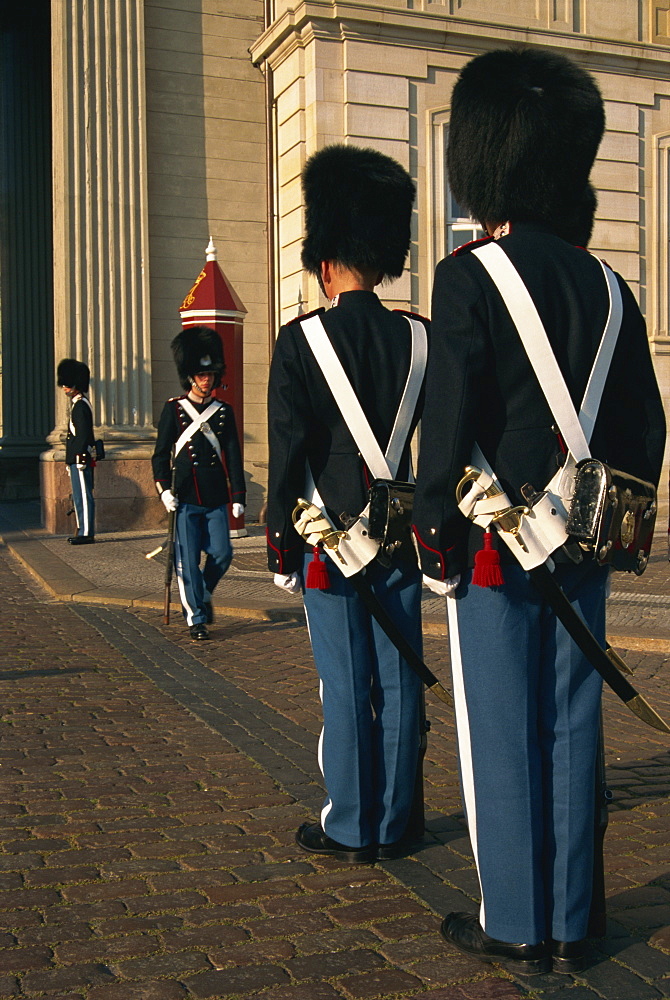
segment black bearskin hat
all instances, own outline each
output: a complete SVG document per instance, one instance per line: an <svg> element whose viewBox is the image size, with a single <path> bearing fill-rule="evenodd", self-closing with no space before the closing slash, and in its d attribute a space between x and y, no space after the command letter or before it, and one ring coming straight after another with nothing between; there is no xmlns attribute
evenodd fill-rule
<svg viewBox="0 0 670 1000"><path fill-rule="evenodd" d="M57 368L57 385L75 389L80 392L85 393L89 391L90 377L90 370L86 364L75 359L67 358L60 361Z"/></svg>
<svg viewBox="0 0 670 1000"><path fill-rule="evenodd" d="M373 149L341 145L330 145L313 154L304 165L302 181L306 210L306 234L302 248L302 264L307 271L319 276L321 261L331 260L352 269L363 268L377 270L385 277L396 278L402 274L410 242L410 222L415 193L415 185L408 173L397 161Z"/></svg>
<svg viewBox="0 0 670 1000"><path fill-rule="evenodd" d="M580 198L575 198L560 216L552 220L552 230L563 239L578 246L586 248L590 240L595 218L595 213L597 206L597 195L591 184L587 183Z"/></svg>
<svg viewBox="0 0 670 1000"><path fill-rule="evenodd" d="M447 155L447 165L452 193L457 202L480 223L527 221L542 222L558 230L561 216L575 214L582 219L572 228L581 237L588 228L589 205L595 208L593 191L587 192L589 174L605 128L603 99L593 78L571 60L555 53L529 49L495 50L472 59L462 70L453 91Z"/></svg>
<svg viewBox="0 0 670 1000"><path fill-rule="evenodd" d="M186 327L172 340L171 347L182 386L187 392L191 387L191 377L199 373L211 371L215 374L215 387L219 385L225 369L223 347L221 339L216 331L204 326Z"/></svg>

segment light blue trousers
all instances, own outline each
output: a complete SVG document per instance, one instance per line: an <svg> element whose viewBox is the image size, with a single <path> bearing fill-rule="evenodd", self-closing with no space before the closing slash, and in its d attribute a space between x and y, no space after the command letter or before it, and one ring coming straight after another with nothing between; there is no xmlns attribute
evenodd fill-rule
<svg viewBox="0 0 670 1000"><path fill-rule="evenodd" d="M77 525L79 535L91 537L95 536L95 504L93 494L93 468L89 465L82 470L77 468L76 464L67 465L70 478L71 490Z"/></svg>
<svg viewBox="0 0 670 1000"><path fill-rule="evenodd" d="M180 504L176 513L174 550L175 558L175 568L183 613L188 625L206 623L205 601L209 601L216 586L230 566L233 554L229 530L227 509L225 505L215 508L206 508L189 504ZM206 553L206 560L202 571L200 567L201 552Z"/></svg>
<svg viewBox="0 0 670 1000"><path fill-rule="evenodd" d="M327 835L340 843L352 847L393 843L403 836L411 809L420 740L421 682L362 603L354 588L328 559L330 590L304 590L304 601L314 658L319 676L324 723L319 745L319 761L328 791L320 820ZM420 607L421 579L418 569L386 570L373 562L365 572L372 589L419 655L422 648Z"/></svg>
<svg viewBox="0 0 670 1000"><path fill-rule="evenodd" d="M472 845L476 858L482 893L480 920L487 934L506 942L537 943L545 939L578 940L586 935L592 888L595 764L598 740L602 681L535 589L521 566L504 566L505 586L489 589L471 585L469 572L447 603L462 789ZM601 644L605 636L605 597L608 571L590 562L577 566L557 565L555 577Z"/></svg>

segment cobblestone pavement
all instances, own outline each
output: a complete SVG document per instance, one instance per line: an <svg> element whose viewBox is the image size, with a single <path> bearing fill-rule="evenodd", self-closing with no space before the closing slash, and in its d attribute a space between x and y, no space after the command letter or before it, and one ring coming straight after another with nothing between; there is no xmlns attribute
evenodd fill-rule
<svg viewBox="0 0 670 1000"><path fill-rule="evenodd" d="M432 725L425 765L426 837L409 858L357 867L304 855L294 844L295 827L316 815L323 794L315 756L321 716L308 642L298 609L269 621L261 583L258 545L239 546L237 584L251 587L246 617L218 614L211 643L190 643L181 624L165 625L128 559L126 598L110 585L113 556L105 544L83 550L107 566L108 584L68 567L90 583L76 600L55 594L48 581L68 576L44 555L73 557L66 544L35 534L14 545L8 534L0 553L2 710L0 714L0 996L62 1000L184 1000L191 998L294 1000L489 1000L517 998L636 1000L670 996L670 763L668 739L641 724L613 697L604 697L608 780L614 794L605 846L609 919L607 937L593 942L589 966L579 977L551 975L523 979L461 955L440 941L439 917L451 909L476 909L477 881L458 795L453 719L448 708L430 697L427 711ZM664 716L670 719L668 565L661 557L641 581L617 580L611 608L636 685ZM436 616L429 615L426 660L448 682L446 646ZM42 545L31 565L25 545ZM148 550L152 540L142 536L133 541Z"/></svg>

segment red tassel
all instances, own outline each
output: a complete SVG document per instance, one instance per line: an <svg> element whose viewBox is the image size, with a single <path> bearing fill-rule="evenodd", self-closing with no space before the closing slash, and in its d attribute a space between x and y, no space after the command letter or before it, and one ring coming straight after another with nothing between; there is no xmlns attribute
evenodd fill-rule
<svg viewBox="0 0 670 1000"><path fill-rule="evenodd" d="M326 590L330 588L330 581L326 563L320 557L320 550L318 544L313 547L313 560L309 563L305 585L306 589L315 589Z"/></svg>
<svg viewBox="0 0 670 1000"><path fill-rule="evenodd" d="M501 569L499 552L492 546L492 535L491 531L486 531L483 536L484 542L484 548L475 554L475 565L472 580L472 584L482 587L502 586L504 581Z"/></svg>

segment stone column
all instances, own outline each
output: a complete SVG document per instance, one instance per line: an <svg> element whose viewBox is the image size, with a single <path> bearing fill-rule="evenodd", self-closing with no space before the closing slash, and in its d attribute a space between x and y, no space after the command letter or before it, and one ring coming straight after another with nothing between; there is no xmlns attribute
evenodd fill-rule
<svg viewBox="0 0 670 1000"><path fill-rule="evenodd" d="M87 362L92 372L91 394L96 430L105 440L108 458L96 470L97 528L144 527L155 511L148 460L153 447L149 308L147 166L143 0L80 0L52 3L53 200L54 230L54 318L55 364L67 355ZM69 486L62 461L67 415L66 399L57 394L56 425L48 439L52 449L42 455L43 522L49 530L60 532L74 527L64 518Z"/></svg>

